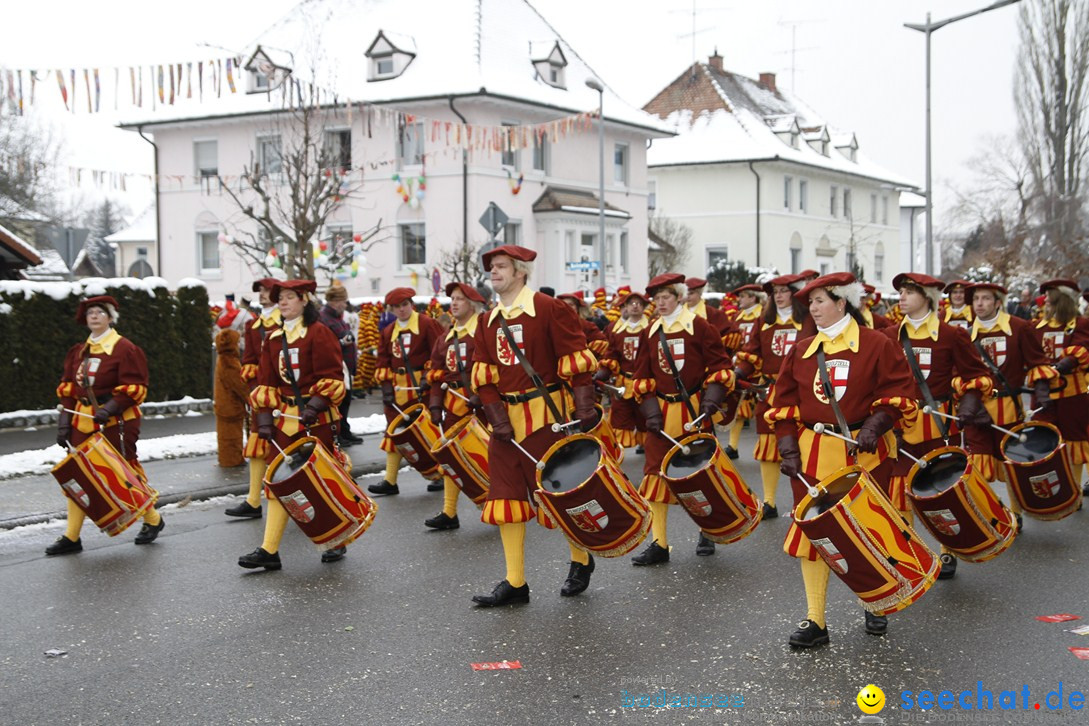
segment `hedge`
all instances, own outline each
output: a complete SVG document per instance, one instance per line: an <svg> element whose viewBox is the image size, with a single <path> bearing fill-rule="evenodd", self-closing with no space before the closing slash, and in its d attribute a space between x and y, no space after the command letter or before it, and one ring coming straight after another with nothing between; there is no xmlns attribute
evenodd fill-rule
<svg viewBox="0 0 1089 726"><path fill-rule="evenodd" d="M74 282L0 281L0 336L6 352L0 358L0 412L55 407L55 391L67 349L88 337L88 329L74 320L80 298L109 293L119 302L118 332L140 346L147 355L150 376L148 401L175 400L187 395L203 399L212 395L212 324L207 293L200 281L182 280L175 295L169 292L166 281L160 278L90 278Z"/></svg>

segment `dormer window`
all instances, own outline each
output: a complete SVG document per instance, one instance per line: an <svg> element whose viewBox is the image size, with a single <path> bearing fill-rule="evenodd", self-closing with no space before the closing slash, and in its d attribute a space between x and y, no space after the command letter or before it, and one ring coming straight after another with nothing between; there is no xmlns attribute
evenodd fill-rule
<svg viewBox="0 0 1089 726"><path fill-rule="evenodd" d="M853 134L849 137L845 137L836 141L834 145L843 157L852 162L857 162L857 151L859 147L856 136Z"/></svg>
<svg viewBox="0 0 1089 726"><path fill-rule="evenodd" d="M279 88L291 72L291 68L287 65L288 59L274 60L272 52L259 46L244 66L247 73L247 93L265 93Z"/></svg>
<svg viewBox="0 0 1089 726"><path fill-rule="evenodd" d="M822 155L827 157L831 140L826 126L821 126L814 129L808 129L805 138L810 147Z"/></svg>
<svg viewBox="0 0 1089 726"><path fill-rule="evenodd" d="M564 89L566 88L565 75L565 69L567 62L558 41L531 42L531 59L538 77L547 84L554 87Z"/></svg>
<svg viewBox="0 0 1089 726"><path fill-rule="evenodd" d="M788 114L789 115L766 116L764 121L780 140L784 143L796 149L799 147L799 137L801 134L801 130L794 115Z"/></svg>
<svg viewBox="0 0 1089 726"><path fill-rule="evenodd" d="M377 81L395 78L401 75L415 57L415 43L412 38L384 32L380 30L377 36L365 54L369 60L368 81Z"/></svg>

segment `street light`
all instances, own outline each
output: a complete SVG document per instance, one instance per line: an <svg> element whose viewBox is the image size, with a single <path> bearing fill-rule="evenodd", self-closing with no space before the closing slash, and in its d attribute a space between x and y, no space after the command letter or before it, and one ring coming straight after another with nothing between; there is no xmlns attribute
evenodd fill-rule
<svg viewBox="0 0 1089 726"><path fill-rule="evenodd" d="M601 286L605 287L605 266L603 261L605 245L605 206L604 197L605 175L605 155L603 97L604 88L600 81L592 77L585 81L586 86L598 92L599 98L599 117L598 121L599 131L599 231L597 260L601 277Z"/></svg>
<svg viewBox="0 0 1089 726"><path fill-rule="evenodd" d="M934 275L932 213L931 130L930 48L931 44L930 37L933 32L952 23L1018 2L1021 0L999 0L986 7L932 23L930 12L926 17L926 23L922 24L904 23L904 27L925 33L926 39L926 143L925 154L926 168L925 191L926 239L925 272L929 275Z"/></svg>

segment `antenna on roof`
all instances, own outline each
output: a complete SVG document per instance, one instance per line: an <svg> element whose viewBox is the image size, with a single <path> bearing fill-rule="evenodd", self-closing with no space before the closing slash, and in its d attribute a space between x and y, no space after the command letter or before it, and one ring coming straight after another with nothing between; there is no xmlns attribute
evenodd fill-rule
<svg viewBox="0 0 1089 726"><path fill-rule="evenodd" d="M696 18L698 12L708 13L709 12L721 12L726 10L726 8L700 8L696 6L696 0L693 0L691 11L687 10L671 10L670 13L690 13L692 22L692 32L674 36L678 39L690 37L692 40L692 58L694 67L697 61L696 48L696 36L712 30L717 30L717 25L696 29Z"/></svg>
<svg viewBox="0 0 1089 726"><path fill-rule="evenodd" d="M796 43L796 30L799 25L816 24L825 22L825 19L815 18L810 19L796 20L784 20L780 19L777 24L781 26L789 25L791 28L791 48L789 52L791 56L790 66L791 78L790 90L792 94L796 93L795 77L796 73L796 52L801 51L815 50L820 46L812 46L801 48L797 48ZM780 51L781 54L789 51Z"/></svg>

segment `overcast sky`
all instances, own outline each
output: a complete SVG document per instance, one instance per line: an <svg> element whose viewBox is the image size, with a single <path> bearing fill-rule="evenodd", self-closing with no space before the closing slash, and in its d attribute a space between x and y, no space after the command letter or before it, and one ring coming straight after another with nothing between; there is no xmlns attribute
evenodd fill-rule
<svg viewBox="0 0 1089 726"><path fill-rule="evenodd" d="M877 162L924 185L924 35L902 27L903 22L923 22L929 9L937 20L988 5L991 0L696 0L694 55L703 61L717 47L727 69L753 77L764 71L776 72L780 86L791 89L834 126L855 132L864 151ZM297 3L293 0L189 0L183 3L161 3L142 0L50 0L45 3L5 3L0 66L30 68L123 66L190 59L194 42L245 52L248 42ZM965 164L990 135L1011 134L1015 127L1011 80L1017 53L1017 6L1011 6L950 25L932 35L933 153L936 207L949 199L947 184L966 184L970 178ZM693 61L693 0L532 0L534 6L609 85L633 105L642 106ZM150 172L150 148L130 134L123 142L99 143L100 127L110 117L66 116L59 127L78 166Z"/></svg>

